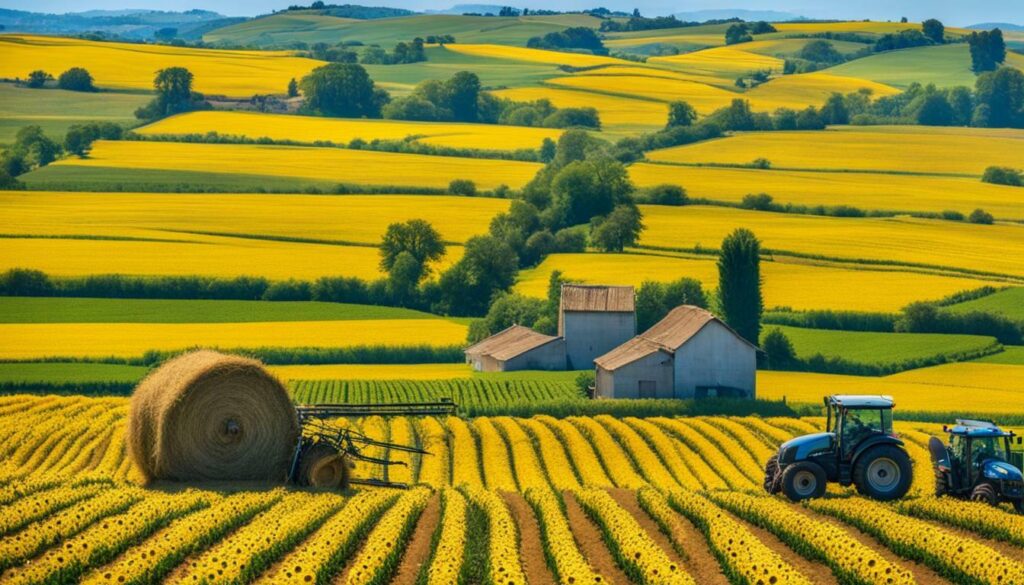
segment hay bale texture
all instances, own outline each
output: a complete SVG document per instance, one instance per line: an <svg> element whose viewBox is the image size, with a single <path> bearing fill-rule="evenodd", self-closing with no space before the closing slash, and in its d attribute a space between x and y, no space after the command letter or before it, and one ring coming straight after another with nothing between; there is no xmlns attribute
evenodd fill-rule
<svg viewBox="0 0 1024 585"><path fill-rule="evenodd" d="M284 386L256 360L204 350L185 354L167 362L154 371L139 384L131 399L128 423L127 446L134 461L147 478L186 481L221 480L285 480L299 433L295 411Z"/></svg>

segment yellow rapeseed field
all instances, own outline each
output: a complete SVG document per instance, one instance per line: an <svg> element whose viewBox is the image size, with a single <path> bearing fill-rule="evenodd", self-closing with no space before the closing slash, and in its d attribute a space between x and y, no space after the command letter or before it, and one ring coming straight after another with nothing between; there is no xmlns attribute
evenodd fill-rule
<svg viewBox="0 0 1024 585"><path fill-rule="evenodd" d="M204 276L261 276L275 280L295 278L308 280L326 276L348 276L370 279L380 278L378 249L370 246L347 246L288 242L226 237L202 237L184 236L181 242L83 239L0 238L3 249L0 259L0 271L16 268L30 268L61 276L79 276L100 274ZM437 267L441 270L458 260L463 252L460 246L449 246L447 253Z"/></svg>
<svg viewBox="0 0 1024 585"><path fill-rule="evenodd" d="M135 131L143 135L164 134L203 134L214 132L221 134L304 142L327 141L343 144L357 138L365 140L402 140L415 135L417 142L440 146L497 150L537 149L545 138L558 139L562 131L555 129L482 124L447 123L365 119L344 119L246 112L200 111L169 117Z"/></svg>
<svg viewBox="0 0 1024 585"><path fill-rule="evenodd" d="M864 79L834 75L824 72L778 76L750 90L744 94L755 110L773 111L778 108L788 108L797 109L812 105L820 108L832 93L850 93L865 89L871 90L873 98L897 94L900 90L884 84Z"/></svg>
<svg viewBox="0 0 1024 585"><path fill-rule="evenodd" d="M509 200L479 197L395 195L346 195L340 196L237 194L91 193L64 192L0 191L0 216L3 220L5 234L44 236L65 235L122 236L212 242L193 232L284 237L378 244L390 224L411 219L423 219L431 223L446 241L463 242L471 236L484 233L492 217L508 209Z"/></svg>
<svg viewBox="0 0 1024 585"><path fill-rule="evenodd" d="M707 114L717 109L728 105L737 95L733 93L707 84L689 80L633 75L594 75L585 74L576 76L560 77L546 81L556 86L582 90L617 94L625 96L638 95L667 102L681 100L686 101L702 114Z"/></svg>
<svg viewBox="0 0 1024 585"><path fill-rule="evenodd" d="M874 394L891 395L895 398L897 409L907 411L962 411L966 408L972 412L987 413L1019 413L1020 385L1024 380L1024 368L1017 366L1002 366L1006 370L971 369L975 366L994 364L952 364L963 368L949 379L944 378L952 366L940 366L911 371L887 377L868 377L795 372L761 371L757 372L757 393L759 398L778 400L785 397L788 401L819 404L823 394ZM969 405L964 403L969 395Z"/></svg>
<svg viewBox="0 0 1024 585"><path fill-rule="evenodd" d="M59 165L107 168L123 170L140 169L255 175L374 185L396 185L414 187L446 187L452 179L472 179L480 188L489 189L504 183L514 188L521 186L534 176L540 165L535 163L502 160L401 154L350 149L252 145L161 142L97 141L88 158L66 158L55 164Z"/></svg>
<svg viewBox="0 0 1024 585"><path fill-rule="evenodd" d="M503 45L481 44L457 44L445 44L445 49L460 54L478 57L555 65L567 65L577 67L585 67L614 64L628 64L628 62L610 57L576 53L543 50Z"/></svg>
<svg viewBox="0 0 1024 585"><path fill-rule="evenodd" d="M284 93L289 79L303 77L324 62L298 57L282 51L221 50L185 48L150 44L99 42L70 38L21 35L0 35L0 78L24 78L33 70L42 69L55 76L72 67L84 67L91 73L97 86L103 88L152 90L155 73L162 68L181 66L194 73L194 89L204 93L234 97L247 97L257 93Z"/></svg>
<svg viewBox="0 0 1024 585"><path fill-rule="evenodd" d="M1024 220L1024 209L1014 188L984 183L975 178L902 175L891 174L763 170L730 168L692 167L665 164L638 163L630 166L630 176L636 184L643 187L667 183L677 184L686 188L690 196L720 201L740 202L746 194L769 193L776 202L816 206L848 205L868 210L940 212L946 210L958 211L966 215L976 208L982 208L1001 219ZM769 151L751 157L747 162L762 156L774 157ZM707 143L709 147L728 142L721 140ZM648 156L661 156L649 152Z"/></svg>
<svg viewBox="0 0 1024 585"><path fill-rule="evenodd" d="M406 364L390 365L368 364L331 364L329 365L305 365L271 366L273 373L285 380L442 380L460 378L470 378L473 374L468 364Z"/></svg>
<svg viewBox="0 0 1024 585"><path fill-rule="evenodd" d="M768 158L774 167L809 169L842 169L934 173L944 174L959 173L981 175L985 168L992 165L1024 168L1024 131L1008 129L941 128L914 126L892 126L862 127L856 126L823 131L765 132L743 133L724 139L648 152L646 156L651 160L667 162L745 164L759 158Z"/></svg>
<svg viewBox="0 0 1024 585"><path fill-rule="evenodd" d="M758 70L771 70L776 73L781 73L784 63L782 59L750 52L738 46L721 46L672 56L654 57L648 60L649 63L664 66L690 74L718 78L723 82L727 81L731 83L737 77Z"/></svg>
<svg viewBox="0 0 1024 585"><path fill-rule="evenodd" d="M876 260L924 264L1020 276L1024 276L1024 226L1017 224L982 225L969 223L901 217L889 218L846 218L763 212L723 207L701 206L670 207L666 206L642 206L646 228L641 237L641 244L662 247L688 248L699 245L716 249L722 239L736 228L745 227L754 231L764 247L776 251L785 251L847 259Z"/></svg>
<svg viewBox="0 0 1024 585"><path fill-rule="evenodd" d="M937 299L959 291L997 283L978 279L951 277L903 271L885 271L777 262L762 262L762 288L766 307L790 307L797 310L831 309L894 312L913 301ZM640 254L553 254L536 268L521 272L516 291L535 297L545 297L551 271L558 270L571 280L594 284L614 284L639 286L644 280L669 281L685 277L699 279L707 291L717 286L718 273L714 257L693 258Z"/></svg>
<svg viewBox="0 0 1024 585"><path fill-rule="evenodd" d="M384 345L399 346L422 345L441 346L462 344L465 339L467 326L441 319L403 319L396 320L223 323L195 323L177 324L155 323L116 323L0 324L0 359L28 359L49 356L138 356L148 350L176 350L199 346L225 348L286 347L346 347L364 345Z"/></svg>
<svg viewBox="0 0 1024 585"><path fill-rule="evenodd" d="M528 87L495 91L496 96L519 101L531 101L541 99L548 99L557 107L593 107L599 111L603 131L608 132L632 132L647 131L663 127L667 121L668 109L667 104L618 96L606 95L583 91L556 89L545 87Z"/></svg>

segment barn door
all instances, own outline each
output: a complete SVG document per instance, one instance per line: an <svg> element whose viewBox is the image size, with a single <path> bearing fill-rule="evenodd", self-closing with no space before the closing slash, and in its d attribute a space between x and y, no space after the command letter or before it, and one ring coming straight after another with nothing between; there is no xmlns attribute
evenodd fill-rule
<svg viewBox="0 0 1024 585"><path fill-rule="evenodd" d="M639 386L638 388L639 398L656 398L657 394L657 386L656 381L648 380L641 380L637 382Z"/></svg>

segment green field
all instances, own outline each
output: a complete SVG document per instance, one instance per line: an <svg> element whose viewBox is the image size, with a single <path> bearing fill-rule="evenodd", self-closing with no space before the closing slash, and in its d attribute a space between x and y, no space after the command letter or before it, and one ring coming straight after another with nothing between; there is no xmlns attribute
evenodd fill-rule
<svg viewBox="0 0 1024 585"><path fill-rule="evenodd" d="M1024 366L1024 347L1020 346L1005 346L1003 351L980 358L974 361L986 363Z"/></svg>
<svg viewBox="0 0 1024 585"><path fill-rule="evenodd" d="M976 77L970 69L970 60L969 49L966 43L939 46L919 47L881 53L848 62L826 70L830 73L873 80L900 88L905 88L914 82L945 87L961 85L973 87ZM1008 52L1006 64L1024 69L1024 55Z"/></svg>
<svg viewBox="0 0 1024 585"><path fill-rule="evenodd" d="M429 314L403 308L337 303L298 301L179 300L151 299L61 298L0 297L0 323L217 323L285 321L326 321L388 319L415 319L434 318Z"/></svg>
<svg viewBox="0 0 1024 585"><path fill-rule="evenodd" d="M410 90L415 84L428 79L445 80L460 71L468 71L478 74L484 88L497 88L535 85L546 79L565 74L554 65L520 62L472 56L450 51L443 47L426 47L428 61L419 63L392 65L364 65L371 77L394 95L399 95Z"/></svg>
<svg viewBox="0 0 1024 585"><path fill-rule="evenodd" d="M199 192L208 191L228 193L263 192L303 192L314 188L329 193L339 182L306 178L273 177L265 175L150 169L48 165L17 177L31 189L55 191L106 191L167 192L172 191Z"/></svg>
<svg viewBox="0 0 1024 585"><path fill-rule="evenodd" d="M12 83L0 82L0 145L11 144L18 130L27 125L40 125L47 135L60 141L69 126L93 121L107 121L127 125L135 124L134 111L149 101L151 97L141 94L103 92L99 93L74 92L55 89L30 89L17 86Z"/></svg>
<svg viewBox="0 0 1024 585"><path fill-rule="evenodd" d="M935 334L860 332L813 329L779 326L793 344L798 358L807 359L819 353L826 357L838 357L852 362L885 366L894 365L913 360L924 360L942 356L955 356L959 354L981 351L995 344L994 338L984 336ZM763 327L763 332L777 327L769 325Z"/></svg>
<svg viewBox="0 0 1024 585"><path fill-rule="evenodd" d="M375 44L389 47L401 41L410 41L415 37L442 34L453 35L458 43L480 43L524 45L529 38L574 26L585 26L596 28L601 20L588 15L574 14L502 18L456 15L416 15L381 19L359 20L333 17L310 11L290 11L215 30L204 35L204 41L265 46L300 41L309 43L322 42L358 41L368 45Z"/></svg>
<svg viewBox="0 0 1024 585"><path fill-rule="evenodd" d="M950 311L960 313L979 311L1001 315L1016 320L1024 321L1024 287L1011 287L980 298L952 305L945 308Z"/></svg>
<svg viewBox="0 0 1024 585"><path fill-rule="evenodd" d="M121 382L134 382L142 378L150 369L146 367L115 364L91 363L0 363L0 384L11 383L55 384L75 384Z"/></svg>

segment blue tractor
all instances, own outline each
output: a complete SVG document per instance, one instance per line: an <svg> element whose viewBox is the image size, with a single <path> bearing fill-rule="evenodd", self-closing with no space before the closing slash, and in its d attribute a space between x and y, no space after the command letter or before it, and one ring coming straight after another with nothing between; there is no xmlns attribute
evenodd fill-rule
<svg viewBox="0 0 1024 585"><path fill-rule="evenodd" d="M793 502L824 495L827 482L836 482L844 486L855 485L859 493L880 501L888 501L903 497L910 488L913 472L911 460L903 446L903 441L893 433L892 412L894 401L888 396L833 395L825 398L827 420L825 432L800 436L783 443L776 454L766 464L764 489L771 494L782 492Z"/></svg>
<svg viewBox="0 0 1024 585"><path fill-rule="evenodd" d="M1011 431L1004 431L992 422L972 420L957 420L956 425L951 428L944 425L943 429L949 436L948 445L936 437L930 438L929 447L936 479L936 496L946 495L983 502L995 506L1005 502L1011 503L1018 513L1024 513L1024 477L1021 470L1020 455L1012 450L1013 442L1020 446L1021 438Z"/></svg>

